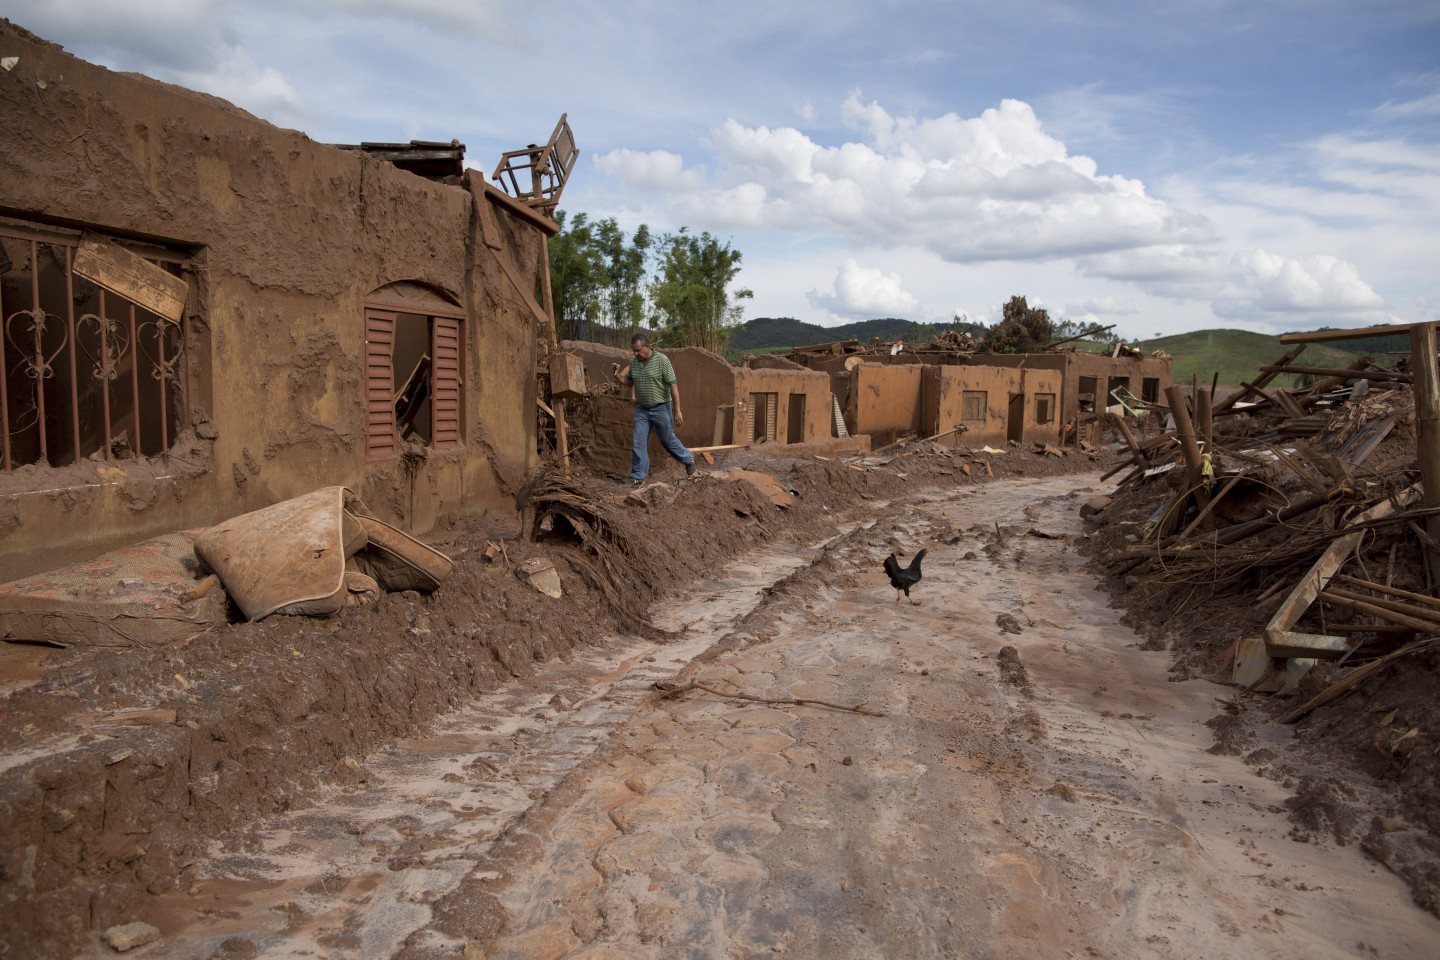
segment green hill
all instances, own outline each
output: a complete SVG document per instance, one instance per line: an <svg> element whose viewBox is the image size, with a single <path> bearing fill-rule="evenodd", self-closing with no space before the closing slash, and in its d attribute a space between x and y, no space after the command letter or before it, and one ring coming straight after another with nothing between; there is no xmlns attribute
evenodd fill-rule
<svg viewBox="0 0 1440 960"><path fill-rule="evenodd" d="M1241 380L1254 381L1261 365L1273 363L1291 348L1280 343L1278 337L1240 330L1212 329L1147 340L1137 344L1147 354L1160 349L1174 357L1174 381L1185 384L1194 376L1207 385L1218 370L1220 384L1238 385ZM787 318L756 318L734 330L725 352L732 361L738 361L744 355L787 351L793 347L852 339L868 344L874 337L886 342L902 339L912 343L925 342L949 324L932 325L894 318L875 319L831 328ZM1384 355L1383 349L1406 350L1408 345L1403 337L1309 345L1296 363L1314 367L1341 368L1350 365L1360 353L1373 352L1382 363L1393 359ZM1109 344L1078 341L1066 346L1086 352L1108 353L1114 348ZM1279 383L1292 386L1296 377L1281 377Z"/></svg>
<svg viewBox="0 0 1440 960"><path fill-rule="evenodd" d="M934 325L894 318L875 319L831 327L826 327L789 318L755 318L738 327L728 340L726 353L733 360L748 354L783 352L795 347L854 339L866 345L875 337L888 342L899 340L915 343L929 340L937 331L947 328L949 324Z"/></svg>
<svg viewBox="0 0 1440 960"><path fill-rule="evenodd" d="M1189 382L1195 376L1207 384L1218 371L1220 384L1238 385L1241 380L1251 381L1260 374L1259 367L1263 364L1272 364L1292 348L1280 343L1278 337L1239 330L1217 329L1197 331L1149 340L1139 344L1146 354L1156 350L1163 350L1174 358L1174 378L1177 383ZM1343 349L1341 344L1309 344L1295 363L1314 367L1343 368L1355 360L1359 353ZM1290 386L1295 377L1281 377L1279 382Z"/></svg>

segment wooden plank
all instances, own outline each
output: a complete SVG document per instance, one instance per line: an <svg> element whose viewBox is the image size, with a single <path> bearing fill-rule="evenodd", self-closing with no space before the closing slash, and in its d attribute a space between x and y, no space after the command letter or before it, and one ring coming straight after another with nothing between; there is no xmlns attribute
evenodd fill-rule
<svg viewBox="0 0 1440 960"><path fill-rule="evenodd" d="M171 322L179 323L182 318L188 290L187 282L121 246L86 233L81 238L73 265L73 272Z"/></svg>
<svg viewBox="0 0 1440 960"><path fill-rule="evenodd" d="M1389 335L1409 335L1417 324L1399 324L1337 330L1284 334L1279 337L1279 342L1283 345L1333 342Z"/></svg>
<svg viewBox="0 0 1440 960"><path fill-rule="evenodd" d="M1279 643L1266 642L1266 654L1272 657L1287 658L1305 658L1323 660L1338 660L1350 651L1350 643L1345 637L1293 632L1287 632L1280 635Z"/></svg>
<svg viewBox="0 0 1440 960"><path fill-rule="evenodd" d="M1221 400L1214 403L1212 409L1212 414L1216 416L1224 415L1229 412L1234 405L1247 397L1253 388L1242 383L1247 389L1232 394ZM1285 368L1305 350L1305 344L1300 344L1277 360L1275 367ZM1267 371L1255 380L1255 385L1264 386L1284 369L1271 372Z"/></svg>
<svg viewBox="0 0 1440 960"><path fill-rule="evenodd" d="M1264 372L1300 374L1325 377L1342 381L1360 380L1409 382L1411 378L1409 374L1395 371L1378 369L1345 369L1303 366L1292 366L1282 367L1274 365L1262 365L1259 369Z"/></svg>
<svg viewBox="0 0 1440 960"><path fill-rule="evenodd" d="M1334 579L1354 586L1405 599L1424 605L1440 608L1440 599L1386 585L1342 574L1338 574Z"/></svg>
<svg viewBox="0 0 1440 960"><path fill-rule="evenodd" d="M1267 643L1277 643L1285 633L1291 630L1331 579L1341 568L1364 535L1364 530L1357 530L1334 539L1272 617L1263 634ZM1386 516L1418 499L1420 492L1418 484L1407 488L1394 496L1378 503L1354 518L1353 525Z"/></svg>
<svg viewBox="0 0 1440 960"><path fill-rule="evenodd" d="M1440 639L1423 639L1411 643L1400 649L1379 659L1358 667L1303 704L1282 715L1278 721L1282 723L1294 723L1312 711L1333 701L1349 690L1360 684L1398 658L1426 649L1440 643Z"/></svg>
<svg viewBox="0 0 1440 960"><path fill-rule="evenodd" d="M1320 594L1320 599L1383 619L1387 621L1425 632L1440 633L1440 612L1403 603L1395 600L1369 597L1331 585Z"/></svg>

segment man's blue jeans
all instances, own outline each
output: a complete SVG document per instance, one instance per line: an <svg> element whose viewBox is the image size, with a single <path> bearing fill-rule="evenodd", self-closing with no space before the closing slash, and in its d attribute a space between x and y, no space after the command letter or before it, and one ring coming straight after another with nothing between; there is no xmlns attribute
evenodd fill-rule
<svg viewBox="0 0 1440 960"><path fill-rule="evenodd" d="M631 480L643 480L649 473L648 441L652 430L656 433L665 449L678 461L688 466L693 462L693 457L675 435L671 410L673 405L668 402L648 409L636 404L633 422Z"/></svg>

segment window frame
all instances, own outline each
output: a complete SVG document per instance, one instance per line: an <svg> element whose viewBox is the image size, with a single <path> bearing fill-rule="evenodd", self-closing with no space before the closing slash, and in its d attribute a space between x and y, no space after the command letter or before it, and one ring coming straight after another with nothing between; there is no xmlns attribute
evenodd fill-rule
<svg viewBox="0 0 1440 960"><path fill-rule="evenodd" d="M363 378L362 394L365 410L365 461L380 462L398 457L401 444L395 410L396 373L393 359L400 314L424 317L427 323L430 354L429 385L430 437L425 446L436 450L464 446L464 405L463 400L466 315L462 307L440 303L432 293L425 300L408 302L394 298L367 298L363 305Z"/></svg>

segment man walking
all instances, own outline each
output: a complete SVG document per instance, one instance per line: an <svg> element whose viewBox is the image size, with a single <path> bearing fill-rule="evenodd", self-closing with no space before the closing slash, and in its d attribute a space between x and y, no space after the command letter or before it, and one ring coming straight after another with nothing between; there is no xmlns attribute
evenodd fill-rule
<svg viewBox="0 0 1440 960"><path fill-rule="evenodd" d="M656 432L664 448L678 461L685 465L687 477L696 471L694 457L675 436L674 427L684 424L677 379L670 361L666 356L652 349L645 334L636 334L631 341L632 356L627 369L622 370L618 363L611 366L617 381L632 385L636 404L633 423L631 472L627 482L632 485L641 485L649 471L648 442L651 431Z"/></svg>

